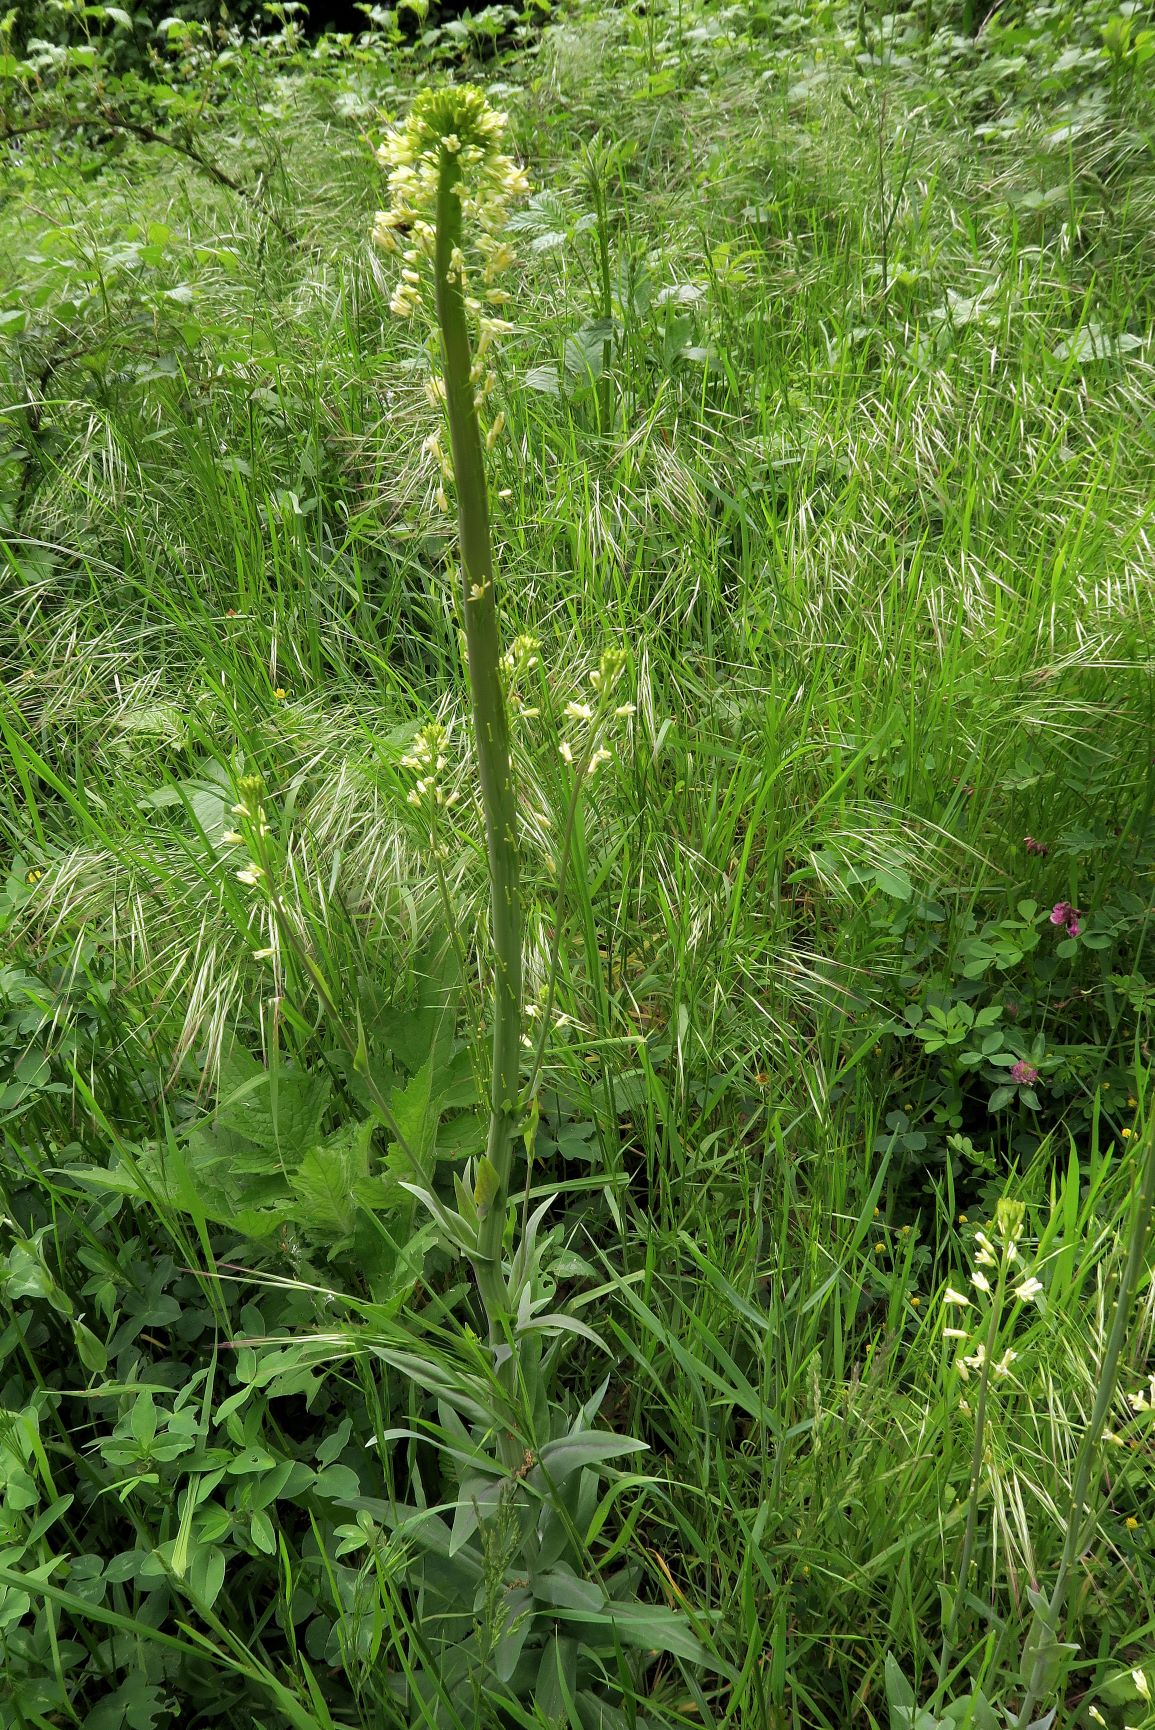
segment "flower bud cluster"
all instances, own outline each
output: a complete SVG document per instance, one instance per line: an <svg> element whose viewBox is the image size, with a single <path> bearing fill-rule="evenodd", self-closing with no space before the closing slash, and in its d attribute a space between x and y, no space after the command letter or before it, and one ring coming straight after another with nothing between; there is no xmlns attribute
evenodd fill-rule
<svg viewBox="0 0 1155 1730"><path fill-rule="evenodd" d="M593 776L601 765L612 760L612 753L604 741L611 720L626 719L634 714L636 706L632 702L615 703L614 698L627 664L627 656L623 650L612 648L603 652L598 667L587 676L594 696L592 701L572 700L565 707L564 714L572 724L571 737L563 738L559 746L560 755L567 764L584 763L586 776Z"/></svg>
<svg viewBox="0 0 1155 1730"><path fill-rule="evenodd" d="M430 846L438 857L445 857L444 846L438 835L438 819L457 802L457 794L446 786L443 778L449 762L448 755L449 731L442 723L433 722L428 724L416 734L411 748L401 759L401 767L416 772L416 779L407 796L407 803L423 814L428 824Z"/></svg>
<svg viewBox="0 0 1155 1730"><path fill-rule="evenodd" d="M448 743L448 731L441 723L430 723L416 734L412 748L401 760L402 767L417 771L418 778L408 796L408 803L419 807L428 803L445 808L455 801L456 795L445 790L440 777L449 764L445 749Z"/></svg>
<svg viewBox="0 0 1155 1730"><path fill-rule="evenodd" d="M526 174L503 147L508 125L507 115L492 108L481 90L469 85L420 92L403 124L391 130L375 154L389 174L390 208L377 213L372 237L379 248L400 256L402 268L389 307L397 317L412 317L432 283L437 241L438 201L444 175L452 174L452 193L461 206L461 241L452 248L447 280L459 289L475 330L470 379L478 412L482 414L497 382L489 354L497 340L514 329L501 312L511 296L498 282L514 263L514 254L503 237L511 202L529 192ZM481 431L490 450L505 427L500 413ZM435 407L445 400L444 380L433 374L426 391ZM443 483L451 478L444 455L433 453L440 464Z"/></svg>

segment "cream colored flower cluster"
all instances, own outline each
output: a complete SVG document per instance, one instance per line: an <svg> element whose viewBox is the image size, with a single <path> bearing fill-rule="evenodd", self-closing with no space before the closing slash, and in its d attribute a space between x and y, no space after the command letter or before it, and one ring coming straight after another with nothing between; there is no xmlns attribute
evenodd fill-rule
<svg viewBox="0 0 1155 1730"><path fill-rule="evenodd" d="M998 1357L988 1356L988 1342L1000 1328L1002 1299L1008 1285L1019 1304L1035 1303L1044 1290L1041 1280L1023 1268L1020 1244L1024 1228L1025 1210L1023 1203L1005 1197L998 1202L993 1232L979 1230L975 1235L974 1268L969 1276L976 1298L948 1286L942 1303L958 1320L971 1322L971 1326L960 1326L953 1320L943 1327L943 1338L971 1344L972 1350L961 1349L954 1366L962 1380L987 1369L997 1379L1008 1377L1018 1354L1008 1345ZM993 1333L989 1330L987 1340L972 1337L985 1305L995 1305Z"/></svg>
<svg viewBox="0 0 1155 1730"><path fill-rule="evenodd" d="M563 739L559 746L560 755L567 764L584 764L584 773L592 777L603 763L612 760L612 754L603 741L610 720L628 718L636 712L633 702L614 703L614 695L628 662L624 651L614 648L603 652L598 667L588 675L594 701L571 700L565 707L564 714L571 723L572 738Z"/></svg>
<svg viewBox="0 0 1155 1730"><path fill-rule="evenodd" d="M432 286L432 265L436 254L439 201L445 184L461 207L460 240L452 246L447 280L459 287L475 329L471 378L480 414L497 382L489 357L495 343L514 328L501 313L511 296L498 282L515 258L503 235L512 201L528 193L528 178L512 156L503 149L509 117L491 107L482 92L472 85L422 91L403 124L391 130L377 151L378 160L389 172L390 206L375 217L374 240L383 250L400 255L402 267L389 307L397 317L410 317L418 310L424 290ZM424 447L438 465L443 483L453 478L448 456L436 434ZM444 380L434 374L426 385L432 406L439 406L445 398ZM502 432L505 417L499 413L483 431L490 449ZM437 501L445 509L443 484Z"/></svg>
<svg viewBox="0 0 1155 1730"><path fill-rule="evenodd" d="M526 703L521 687L522 683L540 667L539 641L536 636L523 633L516 636L501 658L501 670L506 699L512 713L524 719L536 718L540 713L540 707Z"/></svg>
<svg viewBox="0 0 1155 1730"><path fill-rule="evenodd" d="M442 776L448 765L446 750L448 743L448 730L439 723L430 723L416 734L412 748L401 760L401 767L417 771L417 780L406 798L409 804L419 808L428 807L447 808L456 801L456 795L444 787Z"/></svg>
<svg viewBox="0 0 1155 1730"><path fill-rule="evenodd" d="M260 801L264 789L259 776L245 776L237 785L238 799L230 808L230 815L241 820L243 828L224 830L220 838L227 846L245 846L249 856L246 863L235 871L236 878L247 887L256 888L267 875L266 865L261 862L266 850L263 844L272 832L266 812Z"/></svg>

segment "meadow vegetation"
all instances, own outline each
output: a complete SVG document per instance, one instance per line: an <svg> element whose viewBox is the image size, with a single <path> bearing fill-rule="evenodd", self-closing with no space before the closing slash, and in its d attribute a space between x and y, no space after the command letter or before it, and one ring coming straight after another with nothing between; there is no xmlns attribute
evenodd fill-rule
<svg viewBox="0 0 1155 1730"><path fill-rule="evenodd" d="M1142 6L1103 0L881 6L877 0L581 0L451 19L371 8L360 36L310 36L293 5L268 7L260 29L68 3L0 20L0 834L0 1723L24 1730L401 1730L1155 1727L1155 1138L1150 1129L1154 843L1155 27ZM480 258L508 300L456 307L420 222L374 154L428 149L432 189L463 114L480 151L509 152L499 210L465 204L458 287ZM453 341L482 346L476 473L453 408ZM492 517L492 583L474 532L478 496Z"/></svg>

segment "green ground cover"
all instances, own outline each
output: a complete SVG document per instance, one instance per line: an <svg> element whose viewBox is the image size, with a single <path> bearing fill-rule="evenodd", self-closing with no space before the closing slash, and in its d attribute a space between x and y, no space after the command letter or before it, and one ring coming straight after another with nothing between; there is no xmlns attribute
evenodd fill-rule
<svg viewBox="0 0 1155 1730"><path fill-rule="evenodd" d="M1155 39L1140 7L1008 4L973 38L940 6L583 2L527 21L505 7L425 31L379 10L365 37L308 39L285 17L263 38L74 11L66 48L1 31L0 540L3 576L0 802L0 1724L93 1730L700 1726L1155 1725L1155 1293L1144 1235L1152 1000L1155 165ZM532 635L511 704L526 918L526 1075L541 1044L541 1088L518 1134L511 1255L535 1210L550 1405L496 1375L467 1259L407 1181L454 1207L454 1176L484 1145L492 952L452 511L441 508L432 327L389 315L398 265L370 239L389 191L372 149L426 86L470 79L504 110L530 184L507 233L516 255L490 401L505 418L488 458L503 642ZM573 820L572 713L607 650L623 659L621 715ZM448 729L436 846L409 759L431 721ZM236 807L247 801L277 898L237 876Z"/></svg>

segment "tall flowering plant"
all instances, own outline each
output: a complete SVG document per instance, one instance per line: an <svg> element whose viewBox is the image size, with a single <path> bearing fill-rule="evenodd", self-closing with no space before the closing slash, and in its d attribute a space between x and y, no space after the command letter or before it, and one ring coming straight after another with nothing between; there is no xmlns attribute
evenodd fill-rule
<svg viewBox="0 0 1155 1730"><path fill-rule="evenodd" d="M493 1034L487 1145L457 1235L471 1257L496 1344L509 1306L500 1266L514 1134L518 1122L523 990L523 931L516 800L502 665L485 455L502 431L503 417L488 418L488 401L497 380L488 360L492 344L512 327L498 313L509 297L498 282L514 260L502 236L511 202L529 190L524 172L502 147L507 121L476 88L466 87L423 92L403 125L389 133L377 155L389 172L390 205L377 216L373 237L385 250L400 255L402 268L390 304L395 316L412 318L430 297L440 335L442 370L427 381L431 403L444 408L451 448L446 452L437 431L425 442L439 469L438 502L448 509L447 486L455 489L462 578L461 605L467 646L471 705L487 850L494 977Z"/></svg>
<svg viewBox="0 0 1155 1730"><path fill-rule="evenodd" d="M422 447L435 466L437 504L447 511L455 500L460 558L459 602L467 648L471 709L489 874L493 1012L488 1131L485 1151L458 1189L455 1213L419 1190L438 1221L471 1260L496 1353L511 1388L516 1378L509 1348L511 1316L524 1301L531 1268L525 1257L513 1258L523 1282L507 1283L502 1267L513 1149L531 1108L541 1057L540 1042L528 1085L522 1090L521 1061L524 1034L523 921L517 798L511 750L510 700L527 714L516 687L537 662L535 640L522 634L502 651L485 458L504 430L504 414L490 407L497 381L492 362L495 345L514 328L503 314L510 297L501 282L515 260L504 235L512 202L529 191L526 175L504 147L507 121L474 86L425 91L380 146L377 157L389 173L390 204L375 218L374 241L401 264L389 307L398 318L428 317L439 333L440 366L427 379L427 396L443 419ZM591 676L592 702L571 702L565 711L576 738L560 742L561 756L576 772L558 882L564 884L573 817L582 783L610 756L603 742L607 724L633 710L613 697L626 657L610 649ZM440 856L439 824L451 796L441 786L444 734L437 727L424 729L406 763L418 773L409 799L426 813L434 860Z"/></svg>
<svg viewBox="0 0 1155 1730"><path fill-rule="evenodd" d="M471 711L489 876L492 1043L486 1149L455 1181L455 1206L412 1184L447 1240L470 1261L487 1318L492 1368L503 1397L480 1425L476 1395L467 1406L475 1426L467 1441L459 1430L449 1451L459 1478L450 1554L412 1580L437 1657L438 1687L476 1677L478 1664L491 1661L498 1681L520 1697L577 1701L583 1713L625 1647L710 1661L682 1613L638 1601L636 1570L599 1575L580 1534L596 1503L596 1477L607 1461L641 1450L643 1443L592 1427L607 1384L571 1416L549 1398L548 1370L557 1357L542 1342L576 1334L602 1344L575 1316L545 1313L552 1284L542 1270L541 1225L549 1199L526 1217L520 1235L509 1231L511 1165L518 1140L532 1143L535 1097L557 974L556 937L543 1004L525 1005L517 792L511 752L510 706L530 715L518 688L537 663L536 641L521 634L502 650L485 459L504 429L504 416L494 411L493 348L510 329L501 279L514 261L503 234L511 203L528 190L524 173L504 147L507 120L473 87L424 91L377 153L389 173L390 206L377 215L374 239L401 265L389 304L399 318L428 317L437 330L439 362L426 391L442 422L425 440L440 509L455 507L460 555L459 603L467 648ZM589 701L570 701L559 751L572 783L557 869L558 893L564 885L580 791L609 755L605 742L612 721L633 711L615 696L626 657L611 648L590 676ZM435 724L420 732L406 763L416 776L409 797L424 819L438 872L453 795L444 786L446 732ZM405 1538L424 1543L430 1517L424 1510L405 1525ZM461 1549L459 1582L451 1579L450 1559Z"/></svg>
<svg viewBox="0 0 1155 1730"><path fill-rule="evenodd" d="M263 906L271 944L256 953L276 961L282 944L293 953L344 1041L375 1108L413 1174L406 1186L426 1207L442 1240L471 1264L489 1338L482 1343L471 1329L414 1342L407 1326L365 1325L358 1342L435 1398L418 1402L411 1428L384 1431L378 1441L423 1444L408 1464L413 1500L403 1497L404 1462L393 1461L394 1498L382 1516L397 1541L381 1591L405 1594L401 1618L416 1629L411 1673L403 1685L417 1723L459 1722L452 1702L463 1689L534 1704L553 1718L575 1701L583 1722L605 1722L604 1694L630 1648L643 1668L657 1653L718 1667L684 1612L641 1600L636 1562L599 1567L589 1548L600 1526L598 1481L610 1462L642 1451L644 1443L594 1426L610 1378L582 1404L569 1408L550 1396L553 1372L566 1336L605 1346L574 1314L553 1313L545 1199L516 1226L511 1216L511 1167L518 1142L532 1148L536 1097L559 969L560 906L542 1002L525 1004L518 804L511 748L511 709L530 717L522 688L538 664L536 640L521 633L502 649L485 458L503 432L503 415L494 411L493 347L510 329L501 279L513 261L502 234L511 201L526 190L525 176L504 148L506 121L475 88L424 91L378 153L389 174L390 202L375 222L375 239L400 265L390 305L399 318L427 318L437 334L438 360L426 393L440 422L423 443L441 509L456 508L460 562L459 604L467 650L471 713L488 866L492 1039L485 1150L455 1174L452 1200L434 1190L388 1099L373 1081L360 1025L348 1026L339 996L280 897L282 867L257 779L241 782L230 841L248 854L237 876ZM556 865L558 897L565 885L581 792L609 756L606 741L614 722L633 711L615 696L627 658L612 647L602 654L583 697L567 703L558 748L571 789ZM422 824L452 925L444 863L459 793L447 783L451 729L434 722L420 730L402 765L413 775L408 797ZM431 1496L425 1476L431 1444L441 1478ZM629 1479L641 1494L650 1479Z"/></svg>

